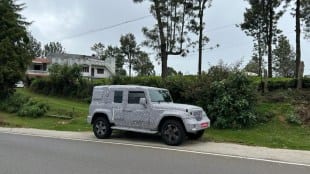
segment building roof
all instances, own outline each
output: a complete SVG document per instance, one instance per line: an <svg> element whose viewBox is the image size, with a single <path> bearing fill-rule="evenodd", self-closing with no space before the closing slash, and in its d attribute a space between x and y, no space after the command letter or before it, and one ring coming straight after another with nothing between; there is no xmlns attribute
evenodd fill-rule
<svg viewBox="0 0 310 174"><path fill-rule="evenodd" d="M32 63L47 63L47 64L51 63L49 59L45 58L34 58L32 61Z"/></svg>
<svg viewBox="0 0 310 174"><path fill-rule="evenodd" d="M100 86L96 86L93 88L98 89L108 88L112 89L110 88L117 89L125 89L123 88L128 89L156 89L167 90L163 88L152 87L150 86L134 85L102 85Z"/></svg>

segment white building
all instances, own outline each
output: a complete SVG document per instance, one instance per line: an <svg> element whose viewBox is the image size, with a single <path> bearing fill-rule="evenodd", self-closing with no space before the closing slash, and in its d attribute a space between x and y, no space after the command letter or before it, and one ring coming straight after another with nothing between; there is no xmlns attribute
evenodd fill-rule
<svg viewBox="0 0 310 174"><path fill-rule="evenodd" d="M73 64L80 65L82 68L82 76L90 78L108 78L114 75L115 75L115 59L113 58L108 58L104 61L97 58L98 57L81 55L71 54L51 54L46 58L36 58L32 60L32 64L28 67L27 75L30 76L44 76L48 75L48 68L50 64L57 64L55 63L62 65L75 65Z"/></svg>

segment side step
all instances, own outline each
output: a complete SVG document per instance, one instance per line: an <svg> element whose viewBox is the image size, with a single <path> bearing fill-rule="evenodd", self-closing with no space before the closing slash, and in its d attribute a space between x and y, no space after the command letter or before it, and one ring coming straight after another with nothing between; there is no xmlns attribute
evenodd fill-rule
<svg viewBox="0 0 310 174"><path fill-rule="evenodd" d="M111 129L113 129L127 131L137 132L151 134L155 134L159 132L157 131L153 131L142 129L130 128L122 127L112 126Z"/></svg>

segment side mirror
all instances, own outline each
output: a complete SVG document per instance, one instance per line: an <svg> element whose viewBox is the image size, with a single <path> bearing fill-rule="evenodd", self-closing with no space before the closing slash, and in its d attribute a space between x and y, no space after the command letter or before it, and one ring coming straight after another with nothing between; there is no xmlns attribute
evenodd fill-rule
<svg viewBox="0 0 310 174"><path fill-rule="evenodd" d="M147 105L146 98L140 98L139 103L140 104L146 107Z"/></svg>

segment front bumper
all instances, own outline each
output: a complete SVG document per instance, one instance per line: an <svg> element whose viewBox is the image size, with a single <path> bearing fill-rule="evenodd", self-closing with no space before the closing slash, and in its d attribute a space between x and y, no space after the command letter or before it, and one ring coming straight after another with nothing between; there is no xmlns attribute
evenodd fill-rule
<svg viewBox="0 0 310 174"><path fill-rule="evenodd" d="M210 127L210 120L206 117L204 117L201 121L197 121L197 120L193 118L184 120L184 125L186 129L187 132L190 133L195 133L201 130L203 130Z"/></svg>

